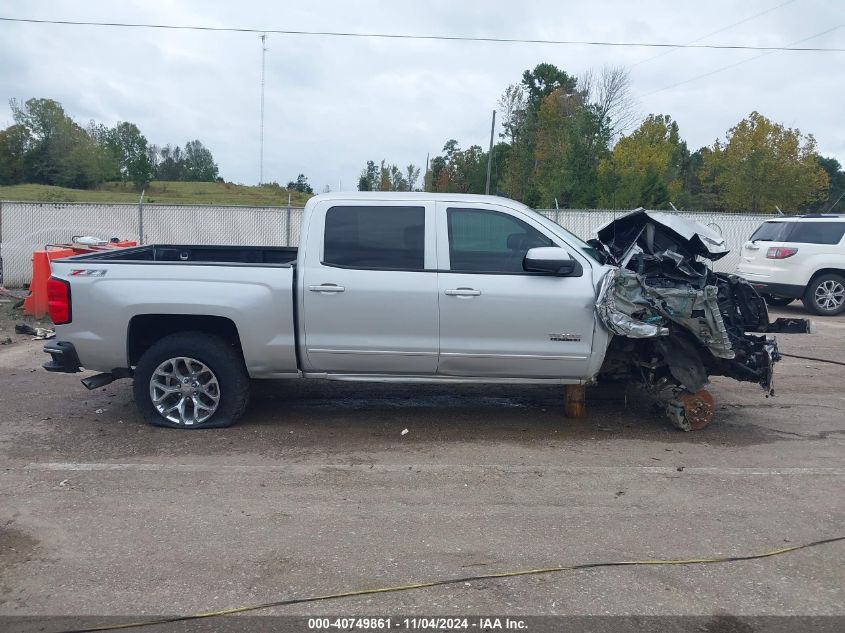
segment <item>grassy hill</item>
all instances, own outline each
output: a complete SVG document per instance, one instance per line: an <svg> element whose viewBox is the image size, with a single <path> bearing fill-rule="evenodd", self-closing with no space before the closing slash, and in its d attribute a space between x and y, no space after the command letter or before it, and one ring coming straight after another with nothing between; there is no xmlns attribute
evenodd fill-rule
<svg viewBox="0 0 845 633"><path fill-rule="evenodd" d="M150 203L263 206L287 206L289 193L286 189L274 186L249 186L215 182L173 182L157 181L150 184L145 191L144 201ZM129 203L138 202L140 195L131 185L124 183L105 183L96 189L91 190L73 189L46 185L28 184L9 186L0 186L0 200L51 202L76 202ZM297 192L289 192L292 206L303 206L310 195Z"/></svg>

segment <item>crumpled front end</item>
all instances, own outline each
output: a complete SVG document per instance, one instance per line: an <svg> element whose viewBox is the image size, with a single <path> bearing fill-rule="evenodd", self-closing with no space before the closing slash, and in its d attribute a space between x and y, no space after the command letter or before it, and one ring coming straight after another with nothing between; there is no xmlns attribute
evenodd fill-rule
<svg viewBox="0 0 845 633"><path fill-rule="evenodd" d="M735 356L724 320L719 309L718 287L711 284L698 289L691 284L674 283L671 287L650 285L648 279L625 269L614 269L604 280L602 286L607 285L607 289L597 305L602 320L614 334L636 338L645 338L670 335L671 331L668 326L675 323L689 331L717 357L731 359ZM623 327L619 327L625 319L629 320Z"/></svg>
<svg viewBox="0 0 845 633"><path fill-rule="evenodd" d="M596 309L601 322L615 335L627 339L653 339L650 345L640 345L633 356L631 345L621 340L612 343L612 348L622 348L625 354L641 367L644 357L649 356L647 363L653 370L665 365L666 372L681 386L691 392L699 391L707 384L709 375L725 375L744 381L756 382L768 391L772 390L772 364L780 359L774 337L748 332L767 332L768 315L765 303L749 285L743 291L752 290L753 295L736 291L745 281L730 275L712 273L711 283L703 284L674 281L669 286L666 279L643 276L627 269L617 268L608 273L601 283Z"/></svg>
<svg viewBox="0 0 845 633"><path fill-rule="evenodd" d="M766 302L747 281L734 275L714 272L698 258L717 260L729 252L721 236L707 226L669 214L639 210L603 226L591 244L604 252L608 262L619 266L609 272L600 284L596 305L598 319L614 335L599 377L636 377L656 394L669 388L676 399L667 407L667 414L681 406L678 399L701 393L711 375L723 375L742 381L757 382L768 394L773 393L773 366L780 358L773 332L810 332L810 322L802 319L780 319L770 324ZM689 423L677 424L689 431Z"/></svg>

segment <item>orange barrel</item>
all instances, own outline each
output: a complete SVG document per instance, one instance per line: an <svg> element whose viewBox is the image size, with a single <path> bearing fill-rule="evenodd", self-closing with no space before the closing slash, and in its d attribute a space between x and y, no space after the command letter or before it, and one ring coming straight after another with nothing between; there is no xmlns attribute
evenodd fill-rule
<svg viewBox="0 0 845 633"><path fill-rule="evenodd" d="M76 254L74 250L69 248L60 248L48 250L37 250L33 252L32 263L32 278L28 296L24 299L23 309L24 313L31 315L38 319L42 318L48 313L47 281L51 275L50 260L72 256Z"/></svg>

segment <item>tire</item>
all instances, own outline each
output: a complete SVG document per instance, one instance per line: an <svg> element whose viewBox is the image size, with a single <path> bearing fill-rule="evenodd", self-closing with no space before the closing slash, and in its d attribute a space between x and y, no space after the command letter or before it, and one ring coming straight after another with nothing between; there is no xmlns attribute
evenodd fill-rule
<svg viewBox="0 0 845 633"><path fill-rule="evenodd" d="M764 295L764 299L768 305L772 306L781 307L786 306L792 303L795 299L791 297L786 297L770 295Z"/></svg>
<svg viewBox="0 0 845 633"><path fill-rule="evenodd" d="M810 281L806 289L802 300L807 310L821 316L832 316L842 313L845 309L845 278L839 274L829 273L818 276Z"/></svg>
<svg viewBox="0 0 845 633"><path fill-rule="evenodd" d="M145 420L155 426L188 429L231 427L244 414L249 398L249 379L241 356L235 348L219 337L201 332L181 332L164 337L151 346L141 357L135 369L133 389L137 406Z"/></svg>

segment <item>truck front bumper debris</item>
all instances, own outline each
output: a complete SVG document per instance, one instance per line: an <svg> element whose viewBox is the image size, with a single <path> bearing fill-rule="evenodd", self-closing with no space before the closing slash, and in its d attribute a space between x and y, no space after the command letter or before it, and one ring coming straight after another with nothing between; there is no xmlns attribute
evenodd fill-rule
<svg viewBox="0 0 845 633"><path fill-rule="evenodd" d="M77 373L81 371L80 363L77 353L73 344L65 341L58 341L52 340L44 346L43 351L51 355L51 360L43 364L43 368L49 372L70 373Z"/></svg>

